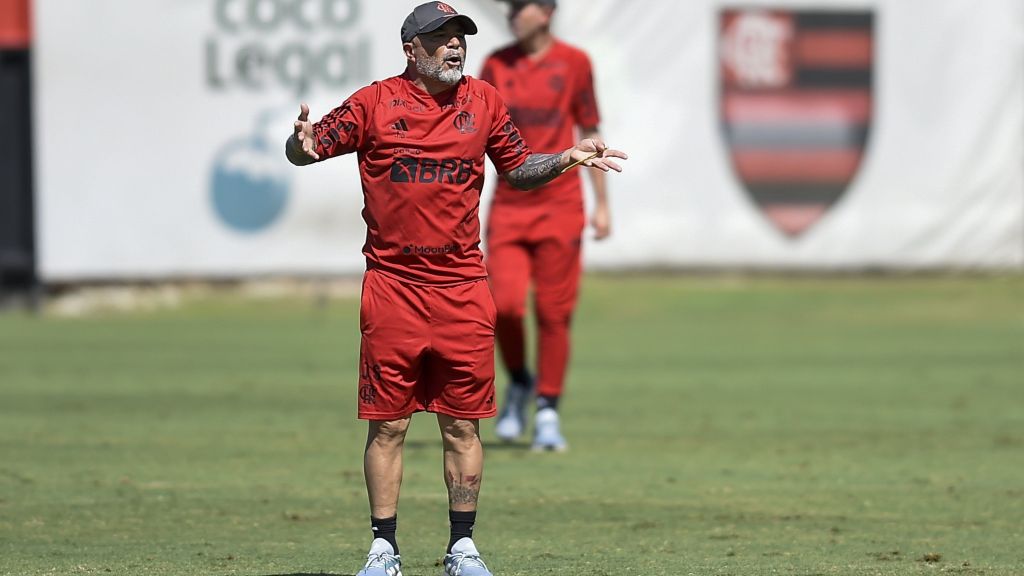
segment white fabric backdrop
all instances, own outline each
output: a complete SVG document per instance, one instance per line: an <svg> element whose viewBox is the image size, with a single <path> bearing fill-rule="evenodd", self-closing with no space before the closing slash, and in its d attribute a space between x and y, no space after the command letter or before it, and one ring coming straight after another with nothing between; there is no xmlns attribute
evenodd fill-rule
<svg viewBox="0 0 1024 576"><path fill-rule="evenodd" d="M627 3L610 0L562 0L556 29L563 38L588 50L594 61L607 141L631 154L626 173L610 177L615 231L612 240L586 245L586 262L591 268L657 266L854 269L865 268L1019 268L1024 266L1024 4L1018 0L877 0L873 2L662 0ZM260 274L351 274L363 269L361 199L354 156L299 170L288 166L281 151L300 101L308 101L317 118L369 80L399 73L404 65L397 30L416 0L36 0L36 125L40 267L45 281L103 278L232 277ZM874 116L865 161L847 193L817 225L795 240L779 233L757 209L733 174L719 125L718 11L735 6L873 9L875 16ZM268 212L233 227L216 209L218 198L239 210L238 201L215 193L213 179L219 168L223 177L261 180ZM508 40L500 6L488 0L463 0L452 5L477 20L481 35L471 38L467 72L475 74L487 52ZM327 71L300 83L301 55L327 52ZM336 27L301 24L327 9ZM280 74L273 69L275 57L286 63ZM275 24L274 14L293 16ZM251 4L255 21L244 18Z"/></svg>

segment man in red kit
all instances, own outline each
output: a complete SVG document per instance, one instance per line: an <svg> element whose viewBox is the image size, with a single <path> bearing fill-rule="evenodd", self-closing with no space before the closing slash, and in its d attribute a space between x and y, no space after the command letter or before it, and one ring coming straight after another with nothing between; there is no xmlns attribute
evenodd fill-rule
<svg viewBox="0 0 1024 576"><path fill-rule="evenodd" d="M577 172L549 183L532 195L518 193L507 181L498 183L488 220L487 267L497 308L497 341L510 381L496 428L497 437L510 442L519 438L526 428L526 408L533 393L534 379L526 363L524 319L528 289L532 280L537 328L537 410L534 424L533 449L562 451L568 447L560 428L558 410L570 353L570 324L576 301L581 268L581 237L585 226L584 203L581 178ZM590 61L585 53L555 38L550 31L556 0L509 1L509 24L517 42L488 56L480 77L495 86L507 103L513 120L531 146L541 149L561 150L575 141L577 128L584 139L598 139L599 120ZM592 222L598 241L610 235L610 220L604 171L590 170L595 198Z"/></svg>
<svg viewBox="0 0 1024 576"><path fill-rule="evenodd" d="M285 151L292 164L304 165L353 152L358 156L368 237L363 248L368 267L363 280L360 322L362 336L358 396L358 417L369 421L364 457L364 472L370 506L373 537L367 562L357 576L400 576L400 558L396 534L403 445L413 412L435 412L443 443L444 477L448 492L451 533L443 570L450 576L490 576L472 539L483 468L483 452L479 434L479 419L494 416L494 306L487 283L480 247L478 209L484 178L484 155L489 157L503 178L520 190L537 188L578 163L604 170L622 170L611 158L626 158L597 139L586 139L555 154L532 153L508 115L504 102L491 85L463 75L467 36L478 32L473 21L444 2L429 2L416 7L401 26L401 39L407 65L404 74L365 86L314 125L304 104Z"/></svg>

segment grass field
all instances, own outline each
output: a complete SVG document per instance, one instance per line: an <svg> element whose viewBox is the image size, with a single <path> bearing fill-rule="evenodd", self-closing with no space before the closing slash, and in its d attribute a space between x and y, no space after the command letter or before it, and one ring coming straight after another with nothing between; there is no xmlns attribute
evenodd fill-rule
<svg viewBox="0 0 1024 576"><path fill-rule="evenodd" d="M496 575L1024 575L1024 277L975 279L770 279L589 277L576 324L576 351L564 406L564 427L573 449L565 454L539 454L495 443L490 421L483 426L489 451L476 538ZM213 296L172 311L107 315L77 320L0 315L0 574L295 575L352 575L361 567L370 536L360 460L366 427L354 419L358 332L356 300L333 300L326 310L300 299L246 301ZM436 575L448 533L436 424L428 414L414 418L406 455L399 534L406 576Z"/></svg>

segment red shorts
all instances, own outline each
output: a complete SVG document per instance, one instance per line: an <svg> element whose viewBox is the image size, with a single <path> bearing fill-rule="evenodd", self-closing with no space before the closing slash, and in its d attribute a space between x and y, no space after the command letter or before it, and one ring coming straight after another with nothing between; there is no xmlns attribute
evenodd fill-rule
<svg viewBox="0 0 1024 576"><path fill-rule="evenodd" d="M496 312L486 279L447 287L406 283L370 269L363 278L360 317L361 339L358 409L358 418L370 420L391 420L403 418L419 411L435 412L462 419L492 418L496 413L494 398L494 336Z"/></svg>

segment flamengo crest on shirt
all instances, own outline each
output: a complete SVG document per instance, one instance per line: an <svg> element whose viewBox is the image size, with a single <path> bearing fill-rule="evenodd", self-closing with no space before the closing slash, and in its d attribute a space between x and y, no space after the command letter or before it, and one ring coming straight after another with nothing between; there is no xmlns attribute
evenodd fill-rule
<svg viewBox="0 0 1024 576"><path fill-rule="evenodd" d="M757 9L726 9L720 13L719 40L722 128L735 173L763 214L788 237L797 237L816 223L841 197L855 177L865 154L872 114L873 13L862 11L817 11Z"/></svg>
<svg viewBox="0 0 1024 576"><path fill-rule="evenodd" d="M463 111L458 114L453 122L454 127L463 135L475 133L477 130L475 126L475 115L472 113Z"/></svg>

